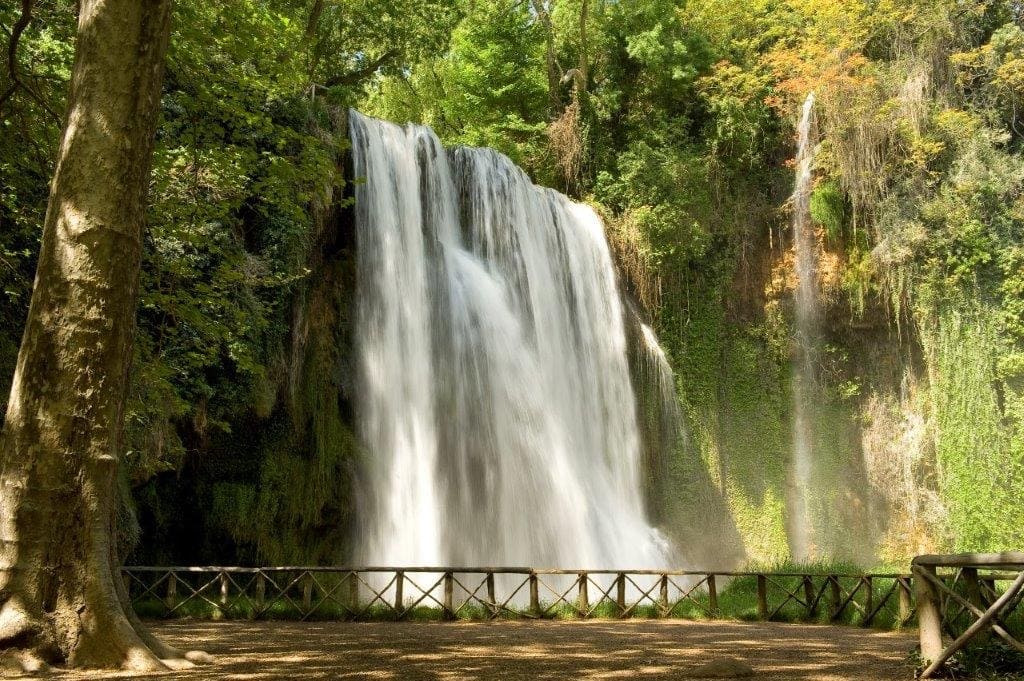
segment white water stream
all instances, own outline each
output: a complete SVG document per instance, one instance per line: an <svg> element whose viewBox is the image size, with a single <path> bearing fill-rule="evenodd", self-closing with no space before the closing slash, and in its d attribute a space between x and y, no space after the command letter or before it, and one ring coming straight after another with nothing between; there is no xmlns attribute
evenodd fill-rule
<svg viewBox="0 0 1024 681"><path fill-rule="evenodd" d="M360 509L357 563L394 566L518 566L603 569L667 567L668 545L644 517L636 404L628 369L622 303L601 219L588 207L536 185L507 158L489 149L445 149L427 127L394 125L351 112L350 123L356 186L359 306L357 335L361 380L359 423L367 452Z"/></svg>
<svg viewBox="0 0 1024 681"><path fill-rule="evenodd" d="M797 283L795 298L797 355L795 365L793 394L794 404L794 435L792 469L793 497L790 501L790 548L793 559L806 562L814 557L810 500L813 460L813 410L817 392L816 366L817 362L819 314L816 243L810 211L810 203L813 186L813 168L815 148L812 137L814 118L815 95L811 92L805 101L798 129L797 173L792 201Z"/></svg>

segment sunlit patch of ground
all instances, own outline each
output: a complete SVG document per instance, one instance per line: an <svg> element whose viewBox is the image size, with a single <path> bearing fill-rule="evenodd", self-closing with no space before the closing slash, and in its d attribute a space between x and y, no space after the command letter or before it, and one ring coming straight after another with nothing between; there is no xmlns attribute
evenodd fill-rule
<svg viewBox="0 0 1024 681"><path fill-rule="evenodd" d="M153 623L154 632L171 644L186 648L202 648L216 656L216 663L186 672L161 675L160 679L214 679L232 681L339 679L417 679L447 681L470 679L692 679L691 672L705 662L722 657L734 657L754 667L756 678L778 681L908 681L914 677L908 658L916 640L910 633L886 633L851 627L727 622L649 621L561 621L480 623L194 622ZM75 679L111 678L110 674L63 674L58 678Z"/></svg>

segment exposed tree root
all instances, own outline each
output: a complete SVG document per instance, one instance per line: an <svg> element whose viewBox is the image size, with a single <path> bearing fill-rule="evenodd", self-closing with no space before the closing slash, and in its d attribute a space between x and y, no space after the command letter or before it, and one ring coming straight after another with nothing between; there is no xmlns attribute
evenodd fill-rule
<svg viewBox="0 0 1024 681"><path fill-rule="evenodd" d="M47 674L53 665L80 668L96 668L145 673L187 669L214 661L212 656L200 651L183 651L163 643L147 631L135 615L122 613L119 607L108 608L98 614L84 608L78 611L61 610L45 615L30 614L15 598L8 598L0 609L0 669L4 676Z"/></svg>

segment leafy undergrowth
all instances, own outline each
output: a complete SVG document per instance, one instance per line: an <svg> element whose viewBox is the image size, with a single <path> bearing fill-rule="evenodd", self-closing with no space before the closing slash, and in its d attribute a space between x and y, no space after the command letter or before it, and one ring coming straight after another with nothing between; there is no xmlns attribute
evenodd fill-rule
<svg viewBox="0 0 1024 681"><path fill-rule="evenodd" d="M968 681L1024 681L1024 654L1016 650L1001 640L988 639L984 644L970 646L954 655L947 663L943 672L945 678ZM920 673L924 666L918 652L914 652L911 661Z"/></svg>

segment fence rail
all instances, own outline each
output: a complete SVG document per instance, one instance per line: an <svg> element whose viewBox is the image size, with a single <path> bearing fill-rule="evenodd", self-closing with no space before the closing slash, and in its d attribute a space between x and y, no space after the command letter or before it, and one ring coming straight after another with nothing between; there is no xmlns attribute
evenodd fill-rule
<svg viewBox="0 0 1024 681"><path fill-rule="evenodd" d="M926 665L920 678L932 678L939 674L955 654L971 644L984 643L995 633L1009 646L1024 655L1024 608L1020 608L1024 595L1024 553L1001 553L997 554L922 555L913 561L912 568L919 605L919 630L922 658Z"/></svg>
<svg viewBox="0 0 1024 681"><path fill-rule="evenodd" d="M825 574L796 572L676 571L639 570L623 571L538 569L520 567L125 567L122 574L134 607L141 615L155 617L206 616L217 618L374 619L402 620L435 617L447 619L642 617L731 618L796 621L809 620L895 627L906 625L915 614L912 577L906 574Z"/></svg>

